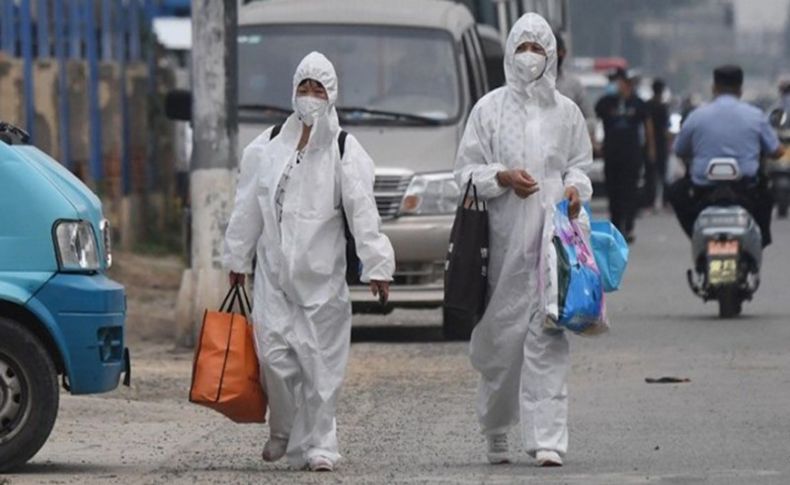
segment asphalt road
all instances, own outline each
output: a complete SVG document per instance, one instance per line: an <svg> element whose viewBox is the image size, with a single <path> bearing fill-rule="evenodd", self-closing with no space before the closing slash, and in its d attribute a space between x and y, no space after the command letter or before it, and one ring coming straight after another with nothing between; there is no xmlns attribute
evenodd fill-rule
<svg viewBox="0 0 790 485"><path fill-rule="evenodd" d="M476 379L466 357L466 344L441 342L437 311L396 312L389 316L357 318L350 367L338 415L340 444L346 459L333 475L288 470L284 464L266 465L258 457L267 432L263 426L235 425L207 410L185 403L191 355L170 351L168 345L136 344L134 388L96 397L63 396L60 416L49 442L22 473L0 478L11 483L457 483L640 484L790 484L790 290L790 220L775 223L775 242L765 255L763 284L754 301L744 306L744 316L735 320L719 321L715 304L704 305L692 295L684 282L690 247L669 214L641 218L624 289L608 298L613 327L609 336L572 339L573 368L570 380L570 449L563 469L538 469L523 452L513 465L491 466L485 463L484 440L478 432L472 406ZM689 377L686 384L646 384L645 377ZM514 431L512 443L521 442Z"/></svg>

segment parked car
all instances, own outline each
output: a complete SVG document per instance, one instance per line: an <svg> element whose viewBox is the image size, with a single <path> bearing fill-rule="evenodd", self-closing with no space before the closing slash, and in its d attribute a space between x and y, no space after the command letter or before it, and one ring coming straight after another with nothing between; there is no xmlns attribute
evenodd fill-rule
<svg viewBox="0 0 790 485"><path fill-rule="evenodd" d="M339 76L338 110L342 126L356 137L376 162L375 197L383 223L382 231L390 237L396 252L397 266L389 305L384 311L397 307L429 308L442 306L444 264L459 191L452 172L457 148L473 104L489 90L484 55L474 18L465 6L444 0L370 0L354 2L352 9L347 0L273 0L245 5L239 10L238 55L239 137L242 148L270 125L281 123L291 111L292 75L298 62L313 49L323 52L333 63ZM365 286L351 287L355 312L379 312L383 310ZM469 335L464 323L445 321L446 334L451 337Z"/></svg>
<svg viewBox="0 0 790 485"><path fill-rule="evenodd" d="M39 450L49 436L57 415L59 401L58 376L62 378L63 387L73 394L101 393L116 388L123 372L128 385L130 366L129 354L124 345L124 328L126 305L124 287L105 276L112 259L109 226L103 217L100 201L85 185L63 166L29 143L27 134L12 125L0 122L0 218L0 472L8 471L25 463Z"/></svg>

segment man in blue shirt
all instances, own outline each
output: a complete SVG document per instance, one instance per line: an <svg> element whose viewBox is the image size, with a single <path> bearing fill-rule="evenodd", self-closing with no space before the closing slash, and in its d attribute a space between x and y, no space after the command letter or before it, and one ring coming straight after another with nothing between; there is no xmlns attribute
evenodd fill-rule
<svg viewBox="0 0 790 485"><path fill-rule="evenodd" d="M745 207L754 217L762 232L764 247L771 243L770 224L773 202L760 172L760 161L762 156L781 157L785 151L762 110L740 100L743 77L743 70L737 66L723 66L714 70L713 102L692 112L682 126L674 145L675 153L687 162L689 178L679 181L670 189L669 196L678 218L685 232L691 236L696 218L705 206L713 185L707 180L706 172L710 159L723 157L737 159L742 176L737 189Z"/></svg>

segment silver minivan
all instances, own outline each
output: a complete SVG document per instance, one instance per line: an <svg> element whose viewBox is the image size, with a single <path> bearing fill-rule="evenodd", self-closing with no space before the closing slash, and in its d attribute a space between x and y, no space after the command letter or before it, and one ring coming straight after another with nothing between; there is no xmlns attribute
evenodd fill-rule
<svg viewBox="0 0 790 485"><path fill-rule="evenodd" d="M341 125L359 140L376 163L375 195L384 230L395 247L397 266L389 307L382 309L365 287L352 287L352 298L356 312L382 312L397 307L432 308L442 305L444 264L459 191L452 174L456 152L471 107L488 89L485 61L474 18L465 6L445 0L271 0L250 3L239 10L238 55L239 137L242 148L270 125L282 123L291 110L292 76L298 62L313 49L323 52L333 63L338 73L340 90L337 105ZM454 321L444 323L449 336L457 335Z"/></svg>

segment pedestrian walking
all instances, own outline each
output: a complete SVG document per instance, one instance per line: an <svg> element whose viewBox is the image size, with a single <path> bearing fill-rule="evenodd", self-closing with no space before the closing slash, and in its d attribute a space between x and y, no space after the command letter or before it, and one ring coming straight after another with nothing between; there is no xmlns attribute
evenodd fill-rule
<svg viewBox="0 0 790 485"><path fill-rule="evenodd" d="M609 209L612 222L625 236L627 241L631 242L635 239L634 228L639 205L638 194L638 186L644 163L646 145L649 159L655 159L655 148L652 126L645 103L636 95L632 80L624 69L619 69L612 75L612 81L616 82L617 92L603 96L597 103L595 109L597 116L602 120L604 128L604 170L606 190L609 200Z"/></svg>
<svg viewBox="0 0 790 485"><path fill-rule="evenodd" d="M557 54L555 39L549 24L539 15L531 13L519 18L507 38L505 57L506 85L484 96L473 108L458 153L455 172L458 184L464 187L471 178L476 187L478 196L487 202L490 222L489 297L487 309L472 334L470 346L471 362L480 375L476 409L481 428L488 445L487 457L492 464L508 462L510 458L507 432L520 422L527 452L542 466L560 466L568 445L566 377L569 369L569 347L564 331L544 329L548 249L553 232L552 219L554 205L565 197L571 200L573 218L579 214L581 202L592 197L591 183L585 172L592 163L591 144L583 115L576 104L556 90Z"/></svg>
<svg viewBox="0 0 790 485"><path fill-rule="evenodd" d="M350 342L351 307L346 279L346 254L345 221L356 243L356 250L362 263L361 280L370 284L371 291L386 300L394 269L394 254L389 239L379 231L380 221L373 193L374 163L356 139L341 130L335 108L339 86L333 65L323 55L314 52L302 59L293 78L293 112L281 127L266 130L244 149L233 212L226 233L225 267L230 271L231 284L244 283L244 275L251 273L253 257L257 254L255 274L253 320L257 349L270 408L269 418L270 436L263 450L263 460L275 461L286 455L292 467L308 467L315 471L331 471L340 458L336 433L336 405L348 358Z"/></svg>
<svg viewBox="0 0 790 485"><path fill-rule="evenodd" d="M648 157L645 169L644 202L644 207L658 209L663 207L666 203L664 196L666 182L669 147L669 109L667 104L664 100L664 94L666 86L664 81L657 78L652 83L653 96L646 102L648 117L652 124L654 131L655 156L652 160Z"/></svg>

